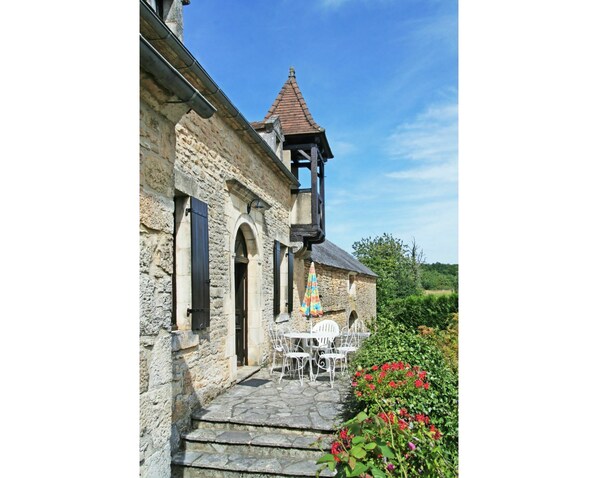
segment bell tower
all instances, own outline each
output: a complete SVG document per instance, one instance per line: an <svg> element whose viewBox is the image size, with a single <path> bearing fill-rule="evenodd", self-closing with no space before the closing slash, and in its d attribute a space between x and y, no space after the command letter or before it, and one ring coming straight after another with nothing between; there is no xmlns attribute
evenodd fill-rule
<svg viewBox="0 0 598 478"><path fill-rule="evenodd" d="M325 239L325 193L324 168L327 161L333 157L324 129L316 123L309 110L297 83L295 69L290 66L288 78L262 122L254 123L256 129L275 117L279 119L284 137L283 150L290 161L290 169L300 182L300 187L292 191L294 202L291 223L291 241L301 241L310 249L310 244L322 243Z"/></svg>

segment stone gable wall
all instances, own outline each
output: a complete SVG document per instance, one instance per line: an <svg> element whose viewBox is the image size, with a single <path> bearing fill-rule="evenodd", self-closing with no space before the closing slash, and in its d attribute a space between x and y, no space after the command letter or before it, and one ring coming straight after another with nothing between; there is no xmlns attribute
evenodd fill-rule
<svg viewBox="0 0 598 478"><path fill-rule="evenodd" d="M349 324L349 316L353 311L366 323L376 316L376 281L374 277L361 274L355 274L355 295L350 294L348 285L349 271L321 264L315 263L316 273L322 306L324 313L323 317L312 320L314 325L321 320L330 319L336 321L341 328ZM303 274L303 279L306 283L309 270L310 261L304 261ZM297 313L295 319L295 323L305 322L305 319L301 318L297 306Z"/></svg>

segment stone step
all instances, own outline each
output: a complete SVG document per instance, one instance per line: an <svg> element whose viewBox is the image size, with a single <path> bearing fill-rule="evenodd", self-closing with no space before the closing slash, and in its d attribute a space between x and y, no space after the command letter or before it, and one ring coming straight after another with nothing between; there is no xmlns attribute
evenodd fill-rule
<svg viewBox="0 0 598 478"><path fill-rule="evenodd" d="M255 456L275 458L284 458L293 457L317 460L325 451L329 449L332 442L332 434L320 434L307 431L298 434L295 430L290 431L279 429L275 431L267 430L263 428L251 431L229 428L203 428L197 429L183 436L182 446L185 451L202 451L214 453L249 454Z"/></svg>
<svg viewBox="0 0 598 478"><path fill-rule="evenodd" d="M197 478L201 477L220 478L261 478L259 477L270 478L274 476L283 477L315 477L319 466L312 460L293 457L283 458L255 456L250 454L226 453L214 453L203 451L184 451L176 454L172 459L172 478ZM320 474L324 477L335 476L327 469Z"/></svg>
<svg viewBox="0 0 598 478"><path fill-rule="evenodd" d="M289 418L288 422L278 424L268 423L255 423L248 421L225 420L209 418L197 418L193 417L193 427L197 430L230 430L254 432L278 433L282 431L284 433L294 433L299 435L315 433L321 435L329 435L333 433L333 430L327 429L321 429L307 428L303 425L295 425L292 418Z"/></svg>

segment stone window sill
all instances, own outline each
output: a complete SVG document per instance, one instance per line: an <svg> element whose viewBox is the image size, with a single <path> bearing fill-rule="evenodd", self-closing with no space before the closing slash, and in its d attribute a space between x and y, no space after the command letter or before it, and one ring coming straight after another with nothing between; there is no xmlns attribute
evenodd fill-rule
<svg viewBox="0 0 598 478"><path fill-rule="evenodd" d="M195 347L199 344L199 335L190 330L177 330L172 332L172 348L173 352L187 349Z"/></svg>

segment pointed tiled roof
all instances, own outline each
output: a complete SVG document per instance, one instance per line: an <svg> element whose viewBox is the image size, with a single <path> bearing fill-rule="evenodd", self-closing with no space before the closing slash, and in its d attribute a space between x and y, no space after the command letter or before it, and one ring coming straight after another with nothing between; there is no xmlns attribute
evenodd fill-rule
<svg viewBox="0 0 598 478"><path fill-rule="evenodd" d="M279 117L284 135L318 133L325 131L314 120L309 110L297 83L295 76L295 71L292 66L289 71L289 76L264 119L265 120L275 115Z"/></svg>

